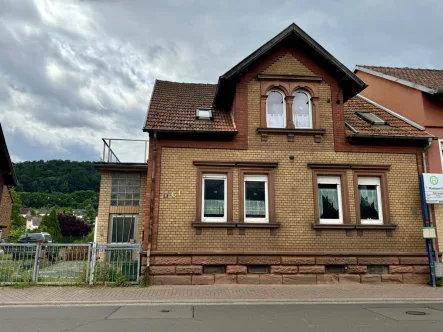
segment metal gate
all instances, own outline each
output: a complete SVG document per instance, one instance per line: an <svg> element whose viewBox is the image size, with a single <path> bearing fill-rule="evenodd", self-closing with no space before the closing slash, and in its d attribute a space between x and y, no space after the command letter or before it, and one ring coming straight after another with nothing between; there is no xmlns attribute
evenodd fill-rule
<svg viewBox="0 0 443 332"><path fill-rule="evenodd" d="M139 282L141 244L53 244L9 244L1 243L0 248L0 285L4 285L20 283L53 284L116 284L120 285L127 284L134 284Z"/></svg>

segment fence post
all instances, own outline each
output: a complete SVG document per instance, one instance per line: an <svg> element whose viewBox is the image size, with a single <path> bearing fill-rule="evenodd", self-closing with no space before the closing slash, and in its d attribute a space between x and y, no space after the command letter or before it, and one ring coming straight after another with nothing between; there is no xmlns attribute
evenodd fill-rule
<svg viewBox="0 0 443 332"><path fill-rule="evenodd" d="M91 267L90 266L89 284L92 285L93 285L94 281L95 268L96 264L96 260L97 252L96 247L96 243L95 241L92 245L92 249L91 262L90 261Z"/></svg>
<svg viewBox="0 0 443 332"><path fill-rule="evenodd" d="M138 258L137 273L137 278L136 282L139 283L140 281L141 265L141 259L142 247L140 243L138 254Z"/></svg>
<svg viewBox="0 0 443 332"><path fill-rule="evenodd" d="M86 270L85 283L88 284L89 280L89 275L91 263L91 249L92 243L88 243L88 254L87 259Z"/></svg>
<svg viewBox="0 0 443 332"><path fill-rule="evenodd" d="M39 262L40 258L41 244L37 244L35 250L35 254L34 265L32 281L33 283L37 283L38 282L38 278Z"/></svg>

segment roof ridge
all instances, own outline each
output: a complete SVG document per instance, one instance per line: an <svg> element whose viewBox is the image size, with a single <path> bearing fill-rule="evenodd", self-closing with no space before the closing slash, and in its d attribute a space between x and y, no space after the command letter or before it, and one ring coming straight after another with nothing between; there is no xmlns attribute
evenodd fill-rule
<svg viewBox="0 0 443 332"><path fill-rule="evenodd" d="M216 83L204 83L186 82L180 82L165 80L156 79L157 82L161 82L177 84L197 85L207 85L214 86L218 84Z"/></svg>
<svg viewBox="0 0 443 332"><path fill-rule="evenodd" d="M443 67L442 69L424 68L405 67L400 67L386 66L368 65L363 65L357 64L356 66L367 68L369 67L372 68L377 68L396 69L407 69L416 70L435 71L443 71Z"/></svg>

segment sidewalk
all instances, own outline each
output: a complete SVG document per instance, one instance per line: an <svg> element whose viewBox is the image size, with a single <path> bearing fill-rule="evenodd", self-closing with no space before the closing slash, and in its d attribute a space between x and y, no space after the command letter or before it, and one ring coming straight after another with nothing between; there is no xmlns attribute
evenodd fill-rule
<svg viewBox="0 0 443 332"><path fill-rule="evenodd" d="M5 287L0 288L0 305L41 305L74 304L119 304L123 305L136 304L185 304L256 303L363 303L386 302L443 302L443 288L433 288L423 285L384 285L380 286L356 284L339 286L335 285L299 285L295 286L287 285L272 286L268 285L218 285L204 286L156 286L144 288L134 287L119 288L109 287L46 287L42 286L20 289Z"/></svg>

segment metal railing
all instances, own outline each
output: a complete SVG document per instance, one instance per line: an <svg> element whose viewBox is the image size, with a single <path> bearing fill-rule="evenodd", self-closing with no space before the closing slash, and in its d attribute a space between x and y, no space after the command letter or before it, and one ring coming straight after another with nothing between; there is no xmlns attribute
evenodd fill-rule
<svg viewBox="0 0 443 332"><path fill-rule="evenodd" d="M102 161L110 163L116 162L117 163L125 162L118 157L112 148L112 142L118 141L121 142L144 142L144 153L143 160L144 164L147 161L148 145L149 140L126 139L105 138L102 138L103 143L103 148Z"/></svg>
<svg viewBox="0 0 443 332"><path fill-rule="evenodd" d="M0 243L0 285L7 285L21 283L50 284L115 284L119 285L137 283L139 282L141 244L97 244L93 243L85 244L16 244Z"/></svg>

